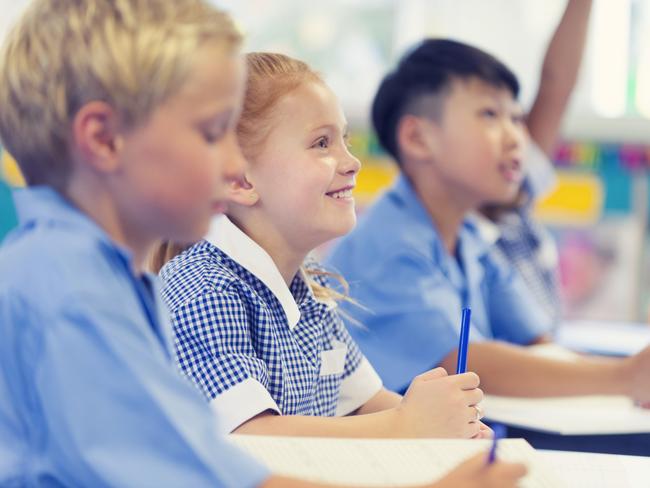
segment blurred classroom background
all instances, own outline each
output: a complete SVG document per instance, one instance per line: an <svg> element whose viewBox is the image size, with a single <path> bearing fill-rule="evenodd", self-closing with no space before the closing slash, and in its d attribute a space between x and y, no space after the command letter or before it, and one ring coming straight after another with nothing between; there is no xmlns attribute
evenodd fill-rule
<svg viewBox="0 0 650 488"><path fill-rule="evenodd" d="M536 208L537 215L551 229L559 244L563 301L566 318L646 321L650 304L650 241L648 228L650 148L650 0L595 0L583 68L563 126L554 159L559 178L556 190ZM341 100L351 126L353 151L365 164L358 178L357 196L361 212L391 181L397 170L380 149L369 127L369 106L380 79L402 53L424 37L449 37L472 43L504 60L518 76L522 85L521 102L528 109L535 94L545 48L567 0L330 0L327 4L293 0L222 0L213 2L231 12L247 35L246 50L279 51L305 60L322 73ZM11 156L0 148L0 240L15 223L8 187L24 184ZM0 0L0 38L4 37L13 19L28 2L24 0Z"/></svg>

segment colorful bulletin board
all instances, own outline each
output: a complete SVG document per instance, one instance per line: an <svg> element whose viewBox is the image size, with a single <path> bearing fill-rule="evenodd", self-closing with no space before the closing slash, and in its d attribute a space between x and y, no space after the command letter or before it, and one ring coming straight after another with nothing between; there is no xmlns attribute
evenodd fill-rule
<svg viewBox="0 0 650 488"><path fill-rule="evenodd" d="M11 198L10 186L16 186L23 185L24 181L14 160L9 155L9 154L0 147L0 155L1 153L0 166L0 242L4 237L17 223L13 202Z"/></svg>

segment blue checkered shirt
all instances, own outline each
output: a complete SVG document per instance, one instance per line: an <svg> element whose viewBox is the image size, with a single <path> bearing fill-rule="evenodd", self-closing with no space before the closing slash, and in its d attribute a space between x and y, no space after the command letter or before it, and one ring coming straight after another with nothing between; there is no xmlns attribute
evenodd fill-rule
<svg viewBox="0 0 650 488"><path fill-rule="evenodd" d="M292 330L288 325L287 318L279 300L262 281L211 243L204 239L168 263L160 272L164 283L163 296L172 311L178 362L183 372L193 380L211 401L239 383L252 378L263 385L284 415L303 415L332 416L336 414L341 384L359 367L362 360L367 362L341 322L336 309L315 299L300 273L294 279L289 289L300 311L300 320ZM340 373L323 374L321 360L334 347L347 347ZM316 277L316 281L324 285L326 278Z"/></svg>
<svg viewBox="0 0 650 488"><path fill-rule="evenodd" d="M502 215L496 222L500 231L500 236L496 243L495 254L508 263L518 271L532 294L548 315L553 323L557 324L561 318L562 310L559 289L559 280L557 263L543 259L544 251L547 246L555 246L553 238L548 231L531 217L529 208L525 207Z"/></svg>
<svg viewBox="0 0 650 488"><path fill-rule="evenodd" d="M556 186L555 171L551 160L532 142L527 153L527 175L522 187L529 200L526 204L500 215L495 222L499 229L500 234L495 247L495 257L504 261L517 270L534 297L555 325L560 321L562 314L557 256L557 248L553 237L547 229L537 221L532 214L534 204Z"/></svg>

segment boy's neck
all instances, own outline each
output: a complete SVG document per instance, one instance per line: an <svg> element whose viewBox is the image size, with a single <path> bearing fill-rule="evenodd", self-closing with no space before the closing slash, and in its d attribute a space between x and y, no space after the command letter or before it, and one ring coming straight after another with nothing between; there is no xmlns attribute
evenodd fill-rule
<svg viewBox="0 0 650 488"><path fill-rule="evenodd" d="M88 181L83 182L72 180L68 186L65 196L70 202L102 228L111 239L120 246L132 252L132 271L137 275L144 274L147 258L156 240L142 234L139 229L134 229L121 217L112 195L105 189L100 186Z"/></svg>
<svg viewBox="0 0 650 488"><path fill-rule="evenodd" d="M424 177L409 178L409 179L418 197L422 203L433 222L439 235L445 249L450 256L455 256L457 246L459 231L466 215L471 209L457 200L438 184L435 178L430 176Z"/></svg>

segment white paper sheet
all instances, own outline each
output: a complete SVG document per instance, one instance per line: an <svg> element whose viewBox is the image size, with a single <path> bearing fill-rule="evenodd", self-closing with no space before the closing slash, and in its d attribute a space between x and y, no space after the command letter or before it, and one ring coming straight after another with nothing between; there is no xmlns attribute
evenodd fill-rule
<svg viewBox="0 0 650 488"><path fill-rule="evenodd" d="M555 334L555 339L557 343L567 348L577 351L589 353L622 356L627 356L635 354L650 344L650 325L622 322L596 321L577 320L562 323Z"/></svg>
<svg viewBox="0 0 650 488"><path fill-rule="evenodd" d="M539 455L560 476L565 484L573 488L648 488L650 484L650 457L612 455L561 451L537 451Z"/></svg>
<svg viewBox="0 0 650 488"><path fill-rule="evenodd" d="M477 440L388 440L274 437L231 435L232 441L268 467L276 474L292 476L314 481L371 486L401 486L425 483L441 477L463 460L478 452L489 450L491 441ZM523 439L504 439L499 441L498 457L505 460L523 462L528 465L529 473L520 485L525 488L553 488L566 486L544 463L533 448Z"/></svg>
<svg viewBox="0 0 650 488"><path fill-rule="evenodd" d="M623 396L588 396L548 398L520 398L486 395L482 405L487 419L514 426L540 431L570 435L618 434L631 433L650 433L650 410L635 407L631 399Z"/></svg>

